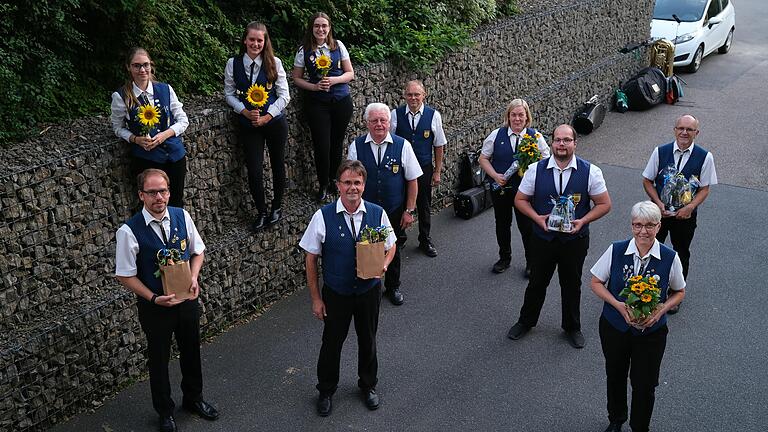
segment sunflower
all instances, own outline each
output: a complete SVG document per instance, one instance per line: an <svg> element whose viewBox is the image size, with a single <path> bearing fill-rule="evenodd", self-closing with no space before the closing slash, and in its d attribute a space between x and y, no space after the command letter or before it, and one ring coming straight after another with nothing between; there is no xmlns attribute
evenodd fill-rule
<svg viewBox="0 0 768 432"><path fill-rule="evenodd" d="M151 128L158 124L160 120L160 113L157 107L153 105L147 104L139 107L138 111L138 115L140 123L146 127Z"/></svg>
<svg viewBox="0 0 768 432"><path fill-rule="evenodd" d="M261 107L265 105L268 99L268 95L264 87L258 84L254 84L247 90L246 94L246 98L249 103L256 107Z"/></svg>
<svg viewBox="0 0 768 432"><path fill-rule="evenodd" d="M645 303L647 303L651 301L652 300L652 296L649 294L643 294L641 297L641 301Z"/></svg>
<svg viewBox="0 0 768 432"><path fill-rule="evenodd" d="M329 56L325 54L322 54L316 58L315 64L317 68L318 69L322 70L326 70L330 69L331 64L331 60Z"/></svg>
<svg viewBox="0 0 768 432"><path fill-rule="evenodd" d="M643 287L639 284L636 283L631 286L631 289L634 293L639 294L643 292L644 291Z"/></svg>

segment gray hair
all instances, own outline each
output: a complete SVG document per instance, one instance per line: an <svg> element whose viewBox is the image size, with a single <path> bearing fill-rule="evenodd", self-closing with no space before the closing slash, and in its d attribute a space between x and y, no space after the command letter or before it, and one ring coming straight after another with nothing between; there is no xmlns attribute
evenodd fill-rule
<svg viewBox="0 0 768 432"><path fill-rule="evenodd" d="M364 114L364 120L367 121L371 112L375 111L384 112L388 115L390 114L390 109L387 105L382 103L375 102L367 105Z"/></svg>
<svg viewBox="0 0 768 432"><path fill-rule="evenodd" d="M633 220L644 221L657 224L661 221L661 212L658 206L651 201L646 200L636 203L631 210L631 219Z"/></svg>

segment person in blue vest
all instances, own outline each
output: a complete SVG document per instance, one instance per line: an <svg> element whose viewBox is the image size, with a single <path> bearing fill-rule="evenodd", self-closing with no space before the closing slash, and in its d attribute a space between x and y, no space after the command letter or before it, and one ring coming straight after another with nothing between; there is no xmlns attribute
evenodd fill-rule
<svg viewBox="0 0 768 432"><path fill-rule="evenodd" d="M139 47L133 47L127 56L125 65L129 78L124 85L112 94L111 107L111 124L116 135L130 144L131 161L129 170L133 179L145 169L154 168L164 170L171 180L172 194L170 205L182 208L186 169L186 150L181 136L189 124L188 118L174 90L169 84L158 82L154 74L155 70L154 65L146 50ZM141 122L142 107L150 105L156 108L149 115L159 120L148 129Z"/></svg>
<svg viewBox="0 0 768 432"><path fill-rule="evenodd" d="M379 408L379 398L376 389L378 378L378 363L376 338L381 298L381 278L363 279L357 277L355 243L360 240L360 232L365 227L389 227L390 231L385 241L386 257L380 274L385 274L397 248L396 239L386 212L379 206L362 198L366 187L366 170L360 161L347 160L340 163L337 183L340 194L339 199L322 207L313 216L300 242L300 247L306 251L306 273L313 315L324 323L322 341L317 368L318 383L316 387L319 392L317 411L320 416L328 416L332 409L332 397L338 387L341 352L353 317L358 341L358 382L366 407L371 410ZM318 282L318 259L321 255L323 263L322 270L323 284L321 292Z"/></svg>
<svg viewBox="0 0 768 432"><path fill-rule="evenodd" d="M657 236L658 240L663 243L669 234L673 248L679 255L682 263L684 275L687 281L690 258L690 248L697 225L697 209L709 195L710 186L718 183L713 157L711 153L694 142L699 133L699 122L693 115L685 114L676 119L674 129L675 141L658 147L654 149L642 174L644 191L659 208L662 213L661 226ZM694 175L699 179L700 185L691 202L674 212L668 211L660 198L664 182L661 171L671 165L687 179ZM679 306L670 310L670 314L678 313Z"/></svg>
<svg viewBox="0 0 768 432"><path fill-rule="evenodd" d="M386 273L384 284L385 294L393 304L398 306L404 304L404 297L400 289L401 284L400 275L401 266L400 251L407 240L406 230L414 223L416 212L415 208L418 191L417 178L423 174L420 165L409 141L399 136L390 134L390 110L387 105L380 103L371 103L366 107L364 115L368 131L367 135L357 137L349 146L348 159L361 161L368 173L363 199L375 203L383 207L393 224L398 246L393 260Z"/></svg>
<svg viewBox="0 0 768 432"><path fill-rule="evenodd" d="M516 173L505 180L504 174L516 160L517 148L526 133L534 137L538 133L537 145L544 159L551 154L543 134L532 128L532 116L528 103L522 99L514 99L508 106L503 119L504 126L491 132L483 142L479 163L491 181L500 186L491 190L495 220L496 237L499 249L499 260L491 267L494 273L502 273L511 266L511 225L514 213L522 241L525 256L524 276L529 278L531 265L530 239L532 231L532 224L529 218L514 207L514 198L522 178Z"/></svg>
<svg viewBox="0 0 768 432"><path fill-rule="evenodd" d="M418 190L416 206L418 214L419 247L428 257L437 257L437 251L430 237L431 225L431 217L432 187L440 185L444 154L444 147L447 142L443 129L441 113L431 107L424 104L426 93L423 83L419 80L412 80L407 83L402 94L407 103L391 111L390 128L391 132L406 139L411 143L423 173L417 180Z"/></svg>
<svg viewBox="0 0 768 432"><path fill-rule="evenodd" d="M200 355L200 341L198 296L200 292L198 278L204 259L205 246L187 210L168 205L171 183L164 171L156 169L147 169L138 175L138 195L144 207L117 230L116 237L116 277L121 284L136 295L139 323L147 338L147 354L153 407L160 416L159 428L161 432L177 431L174 413L175 405L171 395L168 367L171 351L171 339L174 335L179 350L182 379L183 408L208 420L216 420L219 415L217 410L202 398L202 377ZM178 251L181 259L189 262L191 272L190 289L193 298L185 300L177 299L175 294L164 295L161 279L154 273L159 270L157 254L164 249Z"/></svg>
<svg viewBox="0 0 768 432"><path fill-rule="evenodd" d="M239 126L238 141L243 148L248 174L248 185L258 213L251 227L255 231L260 231L268 225L276 224L282 217L282 201L286 180L284 160L288 133L288 127L284 112L290 97L286 74L280 59L274 55L272 44L266 26L258 22L252 22L247 25L241 41L240 54L228 60L224 72L224 92L227 103L237 114ZM263 165L265 142L268 149L273 182L273 197L270 210L267 210L263 181ZM260 86L260 90L266 93L267 99L260 108L249 101L248 92L253 86Z"/></svg>
<svg viewBox="0 0 768 432"><path fill-rule="evenodd" d="M678 253L659 242L656 238L661 222L661 211L652 201L644 201L633 205L631 212L632 239L613 242L591 269L591 289L604 303L599 323L599 333L604 356L607 381L607 405L609 424L605 432L620 432L623 424L628 418L627 393L627 377L630 377L632 393L630 425L633 432L648 432L651 419L661 363L665 349L668 332L666 314L682 301L685 295L685 282L681 261ZM659 306L651 316L639 322L633 322L624 299L619 295L631 277L639 276L657 277L657 286L661 289Z"/></svg>
<svg viewBox="0 0 768 432"><path fill-rule="evenodd" d="M348 83L354 79L354 72L347 49L342 42L334 38L330 18L326 13L318 12L310 17L303 41L295 57L292 75L296 85L304 91L304 113L310 129L313 147L316 170L319 186L316 197L319 202L323 202L328 194L336 193L336 185L332 180L341 161L346 130L353 112L353 105ZM326 68L317 68L329 62Z"/></svg>
<svg viewBox="0 0 768 432"><path fill-rule="evenodd" d="M577 134L572 126L565 124L554 129L552 143L552 156L529 166L524 175L515 198L515 207L533 221L533 234L531 238L531 273L518 320L509 330L508 337L514 340L520 339L537 324L546 295L547 288L556 269L559 277L562 307L561 326L569 343L575 348L583 348L585 343L584 335L581 331L580 304L582 270L589 246L589 224L607 214L611 207L611 202L602 172L597 166L576 156ZM575 213L570 232L549 231L547 222L556 202L560 201L562 197L571 197L575 207Z"/></svg>

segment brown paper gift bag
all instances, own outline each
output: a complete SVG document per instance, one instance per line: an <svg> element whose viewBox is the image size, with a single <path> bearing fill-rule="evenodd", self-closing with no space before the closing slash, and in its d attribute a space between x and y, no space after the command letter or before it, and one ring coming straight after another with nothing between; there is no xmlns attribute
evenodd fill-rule
<svg viewBox="0 0 768 432"><path fill-rule="evenodd" d="M362 279L381 278L385 260L385 253L384 242L364 244L359 242L356 243L357 277Z"/></svg>
<svg viewBox="0 0 768 432"><path fill-rule="evenodd" d="M192 298L194 294L190 291L191 283L191 270L187 261L182 261L172 265L164 266L160 266L161 279L165 295L176 294L176 299L183 300Z"/></svg>

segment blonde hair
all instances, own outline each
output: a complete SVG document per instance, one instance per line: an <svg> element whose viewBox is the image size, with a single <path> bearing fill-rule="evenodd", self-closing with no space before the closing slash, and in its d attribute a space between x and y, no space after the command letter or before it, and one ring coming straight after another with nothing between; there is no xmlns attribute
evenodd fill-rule
<svg viewBox="0 0 768 432"><path fill-rule="evenodd" d="M513 109L521 106L524 108L526 115L526 120L525 127L531 127L532 123L532 115L528 104L525 100L518 98L512 100L508 106L504 115L503 121L504 125L508 127L512 125L509 124L509 116Z"/></svg>

